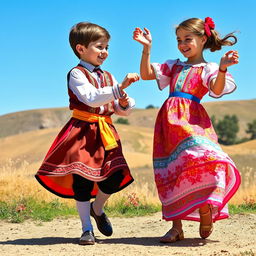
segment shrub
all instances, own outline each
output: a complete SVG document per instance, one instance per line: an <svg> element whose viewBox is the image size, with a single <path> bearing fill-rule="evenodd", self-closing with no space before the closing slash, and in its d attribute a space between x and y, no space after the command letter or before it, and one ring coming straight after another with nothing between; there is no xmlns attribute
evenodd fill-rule
<svg viewBox="0 0 256 256"><path fill-rule="evenodd" d="M155 106L151 104L145 107L147 108L144 109L154 109L155 107Z"/></svg>
<svg viewBox="0 0 256 256"><path fill-rule="evenodd" d="M122 118L118 118L115 123L129 125L129 123L128 119Z"/></svg>
<svg viewBox="0 0 256 256"><path fill-rule="evenodd" d="M251 140L256 139L256 120L254 120L250 123L247 123L247 128L246 133L250 135L250 138Z"/></svg>
<svg viewBox="0 0 256 256"><path fill-rule="evenodd" d="M238 119L236 115L231 115L233 116L227 115L225 115L222 120L220 120L216 121L215 115L211 117L213 126L218 136L219 143L221 144L228 145L232 145L238 143L237 136L239 129Z"/></svg>

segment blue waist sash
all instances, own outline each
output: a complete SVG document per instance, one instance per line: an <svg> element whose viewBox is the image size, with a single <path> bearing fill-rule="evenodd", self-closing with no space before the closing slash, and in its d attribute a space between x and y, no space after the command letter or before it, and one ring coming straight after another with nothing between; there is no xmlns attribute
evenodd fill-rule
<svg viewBox="0 0 256 256"><path fill-rule="evenodd" d="M169 94L169 97L180 97L189 99L198 103L200 103L200 99L197 97L193 95L187 93L176 91L177 92L173 92Z"/></svg>

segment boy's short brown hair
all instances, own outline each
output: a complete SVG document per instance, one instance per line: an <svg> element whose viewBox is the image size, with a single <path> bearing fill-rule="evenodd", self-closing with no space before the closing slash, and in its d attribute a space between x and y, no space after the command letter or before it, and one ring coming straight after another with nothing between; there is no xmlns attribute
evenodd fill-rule
<svg viewBox="0 0 256 256"><path fill-rule="evenodd" d="M79 44L83 45L86 47L92 42L96 41L102 37L104 37L108 39L109 40L110 39L110 35L108 31L104 28L96 24L91 23L87 22L80 22L72 27L69 36L69 41L70 45L74 52L77 57L80 58L80 56L76 49L76 45Z"/></svg>

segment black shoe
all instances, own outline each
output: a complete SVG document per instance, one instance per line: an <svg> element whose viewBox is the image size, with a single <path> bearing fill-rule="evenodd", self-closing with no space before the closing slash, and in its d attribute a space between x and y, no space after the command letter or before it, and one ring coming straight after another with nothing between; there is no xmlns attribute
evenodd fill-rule
<svg viewBox="0 0 256 256"><path fill-rule="evenodd" d="M97 226L98 230L104 235L107 236L111 236L113 232L111 223L110 222L106 214L104 213L103 212L101 216L96 215L93 209L93 203L91 203L90 211L90 215L95 219Z"/></svg>
<svg viewBox="0 0 256 256"><path fill-rule="evenodd" d="M83 233L80 239L79 240L79 245L94 245L95 243L95 239L93 231L89 231L91 230L87 231L83 232Z"/></svg>

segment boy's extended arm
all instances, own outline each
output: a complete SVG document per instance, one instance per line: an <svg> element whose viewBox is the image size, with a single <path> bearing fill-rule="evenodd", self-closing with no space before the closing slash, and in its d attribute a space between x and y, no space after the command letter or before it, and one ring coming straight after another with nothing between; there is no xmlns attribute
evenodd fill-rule
<svg viewBox="0 0 256 256"><path fill-rule="evenodd" d="M69 87L76 96L77 96L78 100L87 105L93 107L99 107L122 97L122 92L119 87L119 84L115 83L113 87L112 86L108 86L101 88L98 89L94 87L80 70L75 68L70 72Z"/></svg>
<svg viewBox="0 0 256 256"><path fill-rule="evenodd" d="M135 100L132 98L128 96L127 97L127 103L126 107L121 106L119 101L121 100L119 99L114 101L114 110L115 114L122 116L128 116L131 112L132 110L135 106Z"/></svg>

